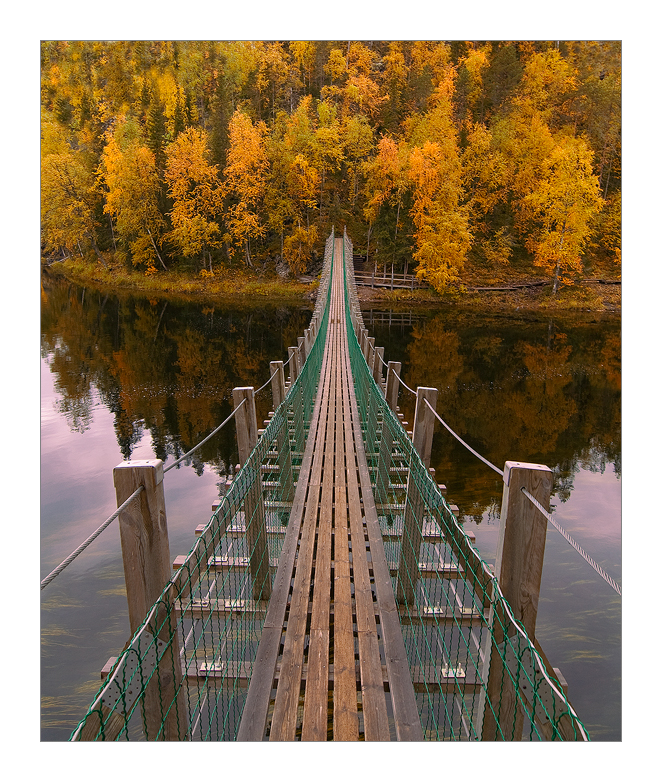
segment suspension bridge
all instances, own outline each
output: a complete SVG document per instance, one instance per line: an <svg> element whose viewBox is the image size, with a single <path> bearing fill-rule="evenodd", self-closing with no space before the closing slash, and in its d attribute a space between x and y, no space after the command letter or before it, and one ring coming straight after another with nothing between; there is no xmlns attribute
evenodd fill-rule
<svg viewBox="0 0 662 782"><path fill-rule="evenodd" d="M74 732L71 740L421 741L532 740L589 740L587 732L568 700L561 672L553 668L534 637L552 473L545 465L505 463L501 535L494 571L482 560L429 467L437 389L418 388L413 427L409 433L397 406L401 366L388 361L363 324L353 273L351 240L331 234L326 243L324 266L313 318L298 345L289 349L289 381L282 360L271 363L272 414L258 430L253 388L235 388L233 398L241 467L187 555L170 558L163 489L164 465L158 460L124 462L114 470L118 509L120 528L132 636L121 653L104 667L100 690Z"/></svg>

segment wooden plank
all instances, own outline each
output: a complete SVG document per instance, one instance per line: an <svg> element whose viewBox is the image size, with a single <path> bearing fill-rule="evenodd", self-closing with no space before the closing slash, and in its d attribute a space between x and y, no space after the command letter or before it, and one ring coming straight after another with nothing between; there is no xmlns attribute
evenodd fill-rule
<svg viewBox="0 0 662 782"><path fill-rule="evenodd" d="M354 455L360 439L360 425L357 419L352 422L350 400L353 390L348 352L345 347L343 360L344 418L347 466L348 511L352 546L352 566L354 581L354 592L358 638L365 741L390 741L390 733L381 668L374 604L368 569L361 503L356 464Z"/></svg>
<svg viewBox="0 0 662 782"><path fill-rule="evenodd" d="M366 527L370 544L372 563L377 601L379 609L386 663L389 674L389 686L392 700L397 740L421 741L423 737L412 681L389 571L384 550L373 493L370 487L370 478L364 446L361 437L357 403L353 386L350 383L350 401L355 433L354 441L361 484ZM347 369L351 372L348 354L347 356Z"/></svg>
<svg viewBox="0 0 662 782"><path fill-rule="evenodd" d="M301 741L322 741L327 739L328 720L329 664L329 628L331 585L331 540L332 536L336 411L336 350L337 340L333 334L327 343L332 351L324 461L315 565L315 575L309 638L308 665L309 677L306 684Z"/></svg>
<svg viewBox="0 0 662 782"><path fill-rule="evenodd" d="M287 628L285 635L281 668L271 725L270 741L294 741L297 724L297 709L299 701L310 587L310 581L318 513L327 418L328 414L330 356L327 343L324 356L321 388L317 395L321 397L320 421L315 438L309 437L307 445L314 441L313 463L308 486L308 494L303 522Z"/></svg>
<svg viewBox="0 0 662 782"><path fill-rule="evenodd" d="M323 396L318 392L312 414L309 438L305 447L290 518L280 557L272 594L257 652L255 664L237 736L238 741L259 741L263 739L278 656L300 531L308 489L308 484L315 448L315 433L319 425Z"/></svg>
<svg viewBox="0 0 662 782"><path fill-rule="evenodd" d="M359 737L359 727L357 693L357 683L351 590L351 577L347 507L345 440L343 420L343 388L341 384L338 398L336 482L334 494L335 506L334 531L334 679L333 691L334 697L333 733L335 741L356 741ZM342 384L342 374L338 373L337 382Z"/></svg>

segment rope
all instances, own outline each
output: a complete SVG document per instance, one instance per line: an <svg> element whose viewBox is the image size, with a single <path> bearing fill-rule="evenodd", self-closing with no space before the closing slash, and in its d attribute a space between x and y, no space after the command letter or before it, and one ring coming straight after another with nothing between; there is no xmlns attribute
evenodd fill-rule
<svg viewBox="0 0 662 782"><path fill-rule="evenodd" d="M61 572L84 550L100 535L121 512L140 494L144 488L141 484L121 506L119 506L113 514L73 552L45 578L41 582L41 590L46 586Z"/></svg>
<svg viewBox="0 0 662 782"><path fill-rule="evenodd" d="M188 457L210 439L234 417L237 412L247 400L244 398L240 403L222 423L204 439L189 451L166 468L164 470L164 474L176 466Z"/></svg>
<svg viewBox="0 0 662 782"><path fill-rule="evenodd" d="M444 427L463 445L474 455L496 472L502 476L503 476L503 471L498 468L493 464L472 448L449 427L443 420L430 404L428 400L424 399L425 402L429 408Z"/></svg>
<svg viewBox="0 0 662 782"><path fill-rule="evenodd" d="M521 491L562 535L567 541L604 580L620 595L622 594L619 586L572 538L558 523L554 521L551 514L545 510L543 506L532 496L528 490L522 487Z"/></svg>

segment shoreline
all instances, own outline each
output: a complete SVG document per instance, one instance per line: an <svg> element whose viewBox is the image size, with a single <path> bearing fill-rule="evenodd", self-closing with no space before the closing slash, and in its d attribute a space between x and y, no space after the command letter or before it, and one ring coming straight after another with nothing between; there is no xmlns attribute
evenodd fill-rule
<svg viewBox="0 0 662 782"><path fill-rule="evenodd" d="M311 304L316 300L317 280L307 274L295 279L281 279L272 274L263 276L243 269L223 270L223 276L195 276L169 271L147 276L139 272L89 265L68 260L42 266L41 273L64 278L73 283L84 286L89 285L110 293L119 292L194 300L230 300L236 304L255 304L256 300ZM440 294L430 288L420 288L413 291L357 286L358 300L363 305L381 305L395 310L412 306L523 314L578 313L613 316L621 316L621 285L610 281L585 281L561 288L554 298L551 294L552 281L513 280L511 291L501 288L473 290L462 285Z"/></svg>

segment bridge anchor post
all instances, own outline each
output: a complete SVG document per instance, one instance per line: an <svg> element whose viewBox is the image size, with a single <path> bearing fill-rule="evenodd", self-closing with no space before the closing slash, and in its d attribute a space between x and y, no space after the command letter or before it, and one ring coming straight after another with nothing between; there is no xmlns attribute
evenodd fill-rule
<svg viewBox="0 0 662 782"><path fill-rule="evenodd" d="M253 596L255 600L267 600L271 593L271 582L266 530L266 521L260 463L255 464L255 474L247 476L247 486L244 503L246 538L249 551L249 564L253 585ZM258 432L254 393L254 387L238 387L233 389L233 401L236 408L246 400L235 416L240 465L244 466L258 441Z"/></svg>
<svg viewBox="0 0 662 782"><path fill-rule="evenodd" d="M552 485L552 471L546 465L507 461L504 470L504 483L501 512L501 521L495 566L495 574L504 597L512 609L515 620L522 623L528 637L534 642L547 527L547 519L523 493L522 489L528 490L544 508L548 508ZM505 643L508 637L517 632L505 615L497 609L497 602L493 601L489 618L491 632L486 641L486 652L484 656L483 680L488 682L486 692L481 694L482 740L499 740L503 737L514 740L522 740L523 716L513 684L497 648ZM498 724L494 714L499 714ZM492 707L486 707L486 699Z"/></svg>
<svg viewBox="0 0 662 782"><path fill-rule="evenodd" d="M160 597L170 577L171 563L163 485L163 463L160 459L123 462L113 469L113 476L118 507L142 484L144 490L119 516L119 523L131 635L137 630L152 607ZM166 597L161 601L156 616L150 624L157 639L166 645L157 667L157 673L147 685L142 703L143 723L148 740L160 734L163 740L181 740L186 737L188 719L181 686L181 668L178 635L171 630L177 622L174 618L175 606L170 603L170 595L166 592ZM162 716L161 703L175 704L166 717Z"/></svg>

